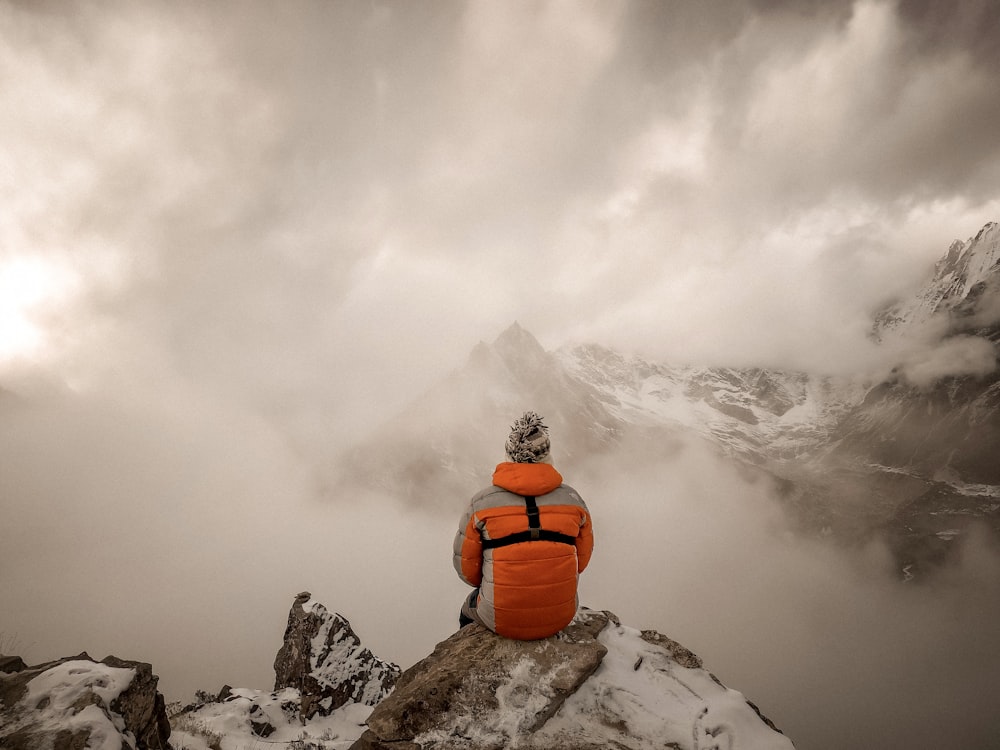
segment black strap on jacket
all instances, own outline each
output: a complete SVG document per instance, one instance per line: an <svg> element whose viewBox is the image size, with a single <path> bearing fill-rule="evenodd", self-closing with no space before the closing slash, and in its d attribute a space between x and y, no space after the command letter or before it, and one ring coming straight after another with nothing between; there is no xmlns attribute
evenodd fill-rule
<svg viewBox="0 0 1000 750"><path fill-rule="evenodd" d="M539 510L534 496L525 496L526 510L530 529L495 539L482 539L482 545L484 550L492 549L529 541L549 541L573 545L576 541L575 537L541 528Z"/></svg>
<svg viewBox="0 0 1000 750"><path fill-rule="evenodd" d="M534 535L531 530L516 533L495 539L482 539L482 546L484 550L507 546L521 542L538 541L549 541L562 543L571 545L575 545L576 539L571 536L557 532L544 529L538 529Z"/></svg>
<svg viewBox="0 0 1000 750"><path fill-rule="evenodd" d="M529 525L529 530L532 539L537 539L541 530L540 517L540 513L534 496L524 496Z"/></svg>

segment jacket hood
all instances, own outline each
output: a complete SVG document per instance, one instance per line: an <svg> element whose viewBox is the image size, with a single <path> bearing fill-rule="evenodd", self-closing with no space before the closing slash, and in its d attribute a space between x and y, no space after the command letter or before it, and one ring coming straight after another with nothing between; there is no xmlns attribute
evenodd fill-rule
<svg viewBox="0 0 1000 750"><path fill-rule="evenodd" d="M494 485L523 496L537 496L547 494L561 485L563 479L561 475L551 464L539 463L524 463L504 462L498 464L493 474L492 481Z"/></svg>

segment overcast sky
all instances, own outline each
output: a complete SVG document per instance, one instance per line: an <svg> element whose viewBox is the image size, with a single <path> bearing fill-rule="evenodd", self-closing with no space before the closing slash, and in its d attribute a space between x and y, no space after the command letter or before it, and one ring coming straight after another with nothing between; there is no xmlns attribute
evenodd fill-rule
<svg viewBox="0 0 1000 750"><path fill-rule="evenodd" d="M867 335L874 309L919 284L948 246L1000 218L1000 8L991 0L636 2L77 2L0 0L0 386L32 400L31 416L8 417L0 461L0 503L20 533L0 551L0 580L24 612L4 623L40 660L79 650L117 622L121 657L158 658L175 680L183 659L140 639L143 627L163 628L165 609L187 613L169 626L186 645L227 628L233 616L256 619L243 656L278 631L293 594L326 578L283 567L281 550L301 552L299 534L326 528L305 509L317 491L317 465L463 361L472 347L517 320L549 348L586 340L673 362L793 367L822 372L864 368L876 358ZM338 520L335 541L313 539L310 565L342 571L365 559L353 524L375 524L377 514ZM378 632L377 585L317 593ZM428 560L450 542L451 526L413 518ZM91 609L83 581L128 565ZM451 578L414 591L446 600L462 588ZM72 632L52 626L58 605L78 614ZM125 614L113 608L124 590L147 597ZM430 635L389 658L414 658L435 642Z"/></svg>
<svg viewBox="0 0 1000 750"><path fill-rule="evenodd" d="M2 367L23 369L25 353L77 384L106 377L106 367L127 378L165 368L199 379L241 384L268 398L331 382L357 398L420 387L517 319L548 347L593 340L674 361L752 363L835 370L862 357L872 309L918 282L953 239L966 239L1000 215L1000 80L996 5L982 2L765 2L281 3L120 3L0 2L0 135L2 139L0 267L4 280Z"/></svg>

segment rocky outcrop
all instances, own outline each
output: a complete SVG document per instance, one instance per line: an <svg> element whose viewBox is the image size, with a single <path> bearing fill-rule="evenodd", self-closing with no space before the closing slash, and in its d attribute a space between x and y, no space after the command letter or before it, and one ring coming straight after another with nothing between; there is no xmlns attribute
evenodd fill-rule
<svg viewBox="0 0 1000 750"><path fill-rule="evenodd" d="M165 750L169 748L170 727L166 714L164 697L157 690L158 679L149 663L123 660L110 656L99 663L84 653L29 668L20 660L4 660L5 672L0 673L0 746L6 750L33 750L37 748L68 750L132 747L138 750Z"/></svg>
<svg viewBox="0 0 1000 750"><path fill-rule="evenodd" d="M438 645L432 654L402 674L393 692L375 708L353 750L416 750L420 748L482 750L515 747L527 750L596 750L602 748L705 750L711 748L792 750L792 744L748 701L703 669L699 657L659 633L623 627L612 613L583 610L569 627L552 638L529 642L504 639L478 625L468 625Z"/></svg>
<svg viewBox="0 0 1000 750"><path fill-rule="evenodd" d="M20 656L12 656L0 655L0 673L10 673L23 671L27 666Z"/></svg>
<svg viewBox="0 0 1000 750"><path fill-rule="evenodd" d="M282 645L275 658L275 692L290 688L297 690L301 699L300 710L302 719L308 720L318 713L324 716L349 703L375 705L391 691L400 673L400 667L381 660L364 647L347 620L338 614L328 612L322 604L312 601L310 592L303 592L296 597L290 610Z"/></svg>
<svg viewBox="0 0 1000 750"><path fill-rule="evenodd" d="M598 667L608 650L596 640L596 635L608 622L606 617L596 616L575 622L556 637L539 641L522 642L498 637L480 626L466 627L437 646L432 654L402 676L391 699L379 705L368 720L368 743L355 746L373 748L414 738L442 728L442 719L459 713L471 722L482 722L487 716L498 712L502 703L512 699L523 704L517 716L500 719L518 732L529 733L543 725L561 705ZM503 690L516 669L527 681L537 683L537 689L521 701ZM456 723L455 732L464 731Z"/></svg>

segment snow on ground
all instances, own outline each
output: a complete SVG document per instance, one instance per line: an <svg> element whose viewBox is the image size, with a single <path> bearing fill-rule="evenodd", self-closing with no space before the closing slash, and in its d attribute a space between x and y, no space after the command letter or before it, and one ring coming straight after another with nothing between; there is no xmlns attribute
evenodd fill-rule
<svg viewBox="0 0 1000 750"><path fill-rule="evenodd" d="M210 703L171 719L172 732L170 742L174 750L246 750L253 747L263 750L272 746L314 748L321 750L345 750L361 736L373 707L357 703L348 704L325 717L318 715L304 724L298 719L299 694L297 690L289 688L275 693L246 689L233 689L231 697L222 702ZM274 730L262 736L259 727L266 725Z"/></svg>
<svg viewBox="0 0 1000 750"><path fill-rule="evenodd" d="M123 719L115 713L106 713L99 705L87 705L81 710L78 703L88 698L88 691L99 697L109 712L111 703L127 690L135 676L134 669L116 668L86 660L72 660L53 666L28 682L26 694L20 702L25 710L25 722L29 721L35 730L68 731L73 734L89 732L88 746L89 750L119 750L122 746L121 740L125 727ZM3 728L6 733L16 731L21 723L16 722ZM134 738L127 732L125 738L131 747L135 747Z"/></svg>

